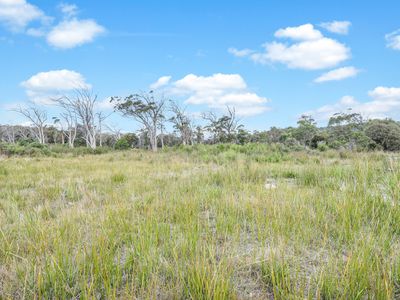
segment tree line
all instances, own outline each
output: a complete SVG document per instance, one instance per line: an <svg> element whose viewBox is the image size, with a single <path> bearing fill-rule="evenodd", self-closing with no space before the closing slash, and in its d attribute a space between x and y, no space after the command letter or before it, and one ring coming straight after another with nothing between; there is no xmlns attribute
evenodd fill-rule
<svg viewBox="0 0 400 300"><path fill-rule="evenodd" d="M123 133L119 130L106 125L105 121L111 115L97 110L97 96L91 91L85 88L75 89L73 93L52 100L59 107L61 112L57 115L50 118L47 112L36 106L20 107L14 110L24 116L30 125L26 126L18 125L0 125L0 142L10 144L24 143L53 144L60 144L72 148L79 146L84 146L93 149L106 146L116 149L141 148L147 148L155 151L166 146L204 144L229 143L243 144L248 143L280 143L294 149L312 148L323 151L328 149L375 150L396 151L400 150L400 123L390 119L365 119L359 114L350 110L332 115L326 127L318 127L312 116L304 115L299 118L296 127L279 128L273 127L265 131L249 131L244 128L233 107L228 107L223 115L218 115L213 112L201 113L202 125L195 122L196 118L187 113L186 109L175 102L157 94L153 91L133 94L126 97L112 97L110 101L113 106L115 112L127 118L133 119L141 125L141 129L136 132L128 133ZM173 131L168 132L166 128L169 123Z"/></svg>

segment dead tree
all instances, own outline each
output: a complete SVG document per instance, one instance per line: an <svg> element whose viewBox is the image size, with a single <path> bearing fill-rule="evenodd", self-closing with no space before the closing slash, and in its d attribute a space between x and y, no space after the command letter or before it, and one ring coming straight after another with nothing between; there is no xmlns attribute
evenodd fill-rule
<svg viewBox="0 0 400 300"><path fill-rule="evenodd" d="M120 140L122 137L122 133L121 129L117 127L114 125L106 125L106 127L110 133L111 135L112 142L112 146L115 147L116 142Z"/></svg>
<svg viewBox="0 0 400 300"><path fill-rule="evenodd" d="M15 126L9 125L5 125L1 127L2 131L2 138L1 136L2 141L12 144L15 144L16 138L16 130Z"/></svg>
<svg viewBox="0 0 400 300"><path fill-rule="evenodd" d="M95 107L97 100L97 95L94 95L92 91L86 88L80 88L75 90L72 96L67 95L55 100L59 105L65 109L66 117L71 121L75 116L79 123L80 122L82 127L84 131L84 138L86 142L86 145L92 149L96 149L97 135ZM76 131L69 131L74 135L74 140L76 136ZM77 126L74 126L75 130Z"/></svg>
<svg viewBox="0 0 400 300"><path fill-rule="evenodd" d="M179 105L172 101L170 101L170 110L173 114L173 115L169 120L173 125L175 129L179 132L181 139L183 145L193 144L193 127L191 119L188 117L185 111L185 108L181 108Z"/></svg>
<svg viewBox="0 0 400 300"><path fill-rule="evenodd" d="M103 122L112 114L104 115L103 112L100 112L96 114L98 121L98 132L99 142L99 146L102 147L103 141L102 131L103 127Z"/></svg>
<svg viewBox="0 0 400 300"><path fill-rule="evenodd" d="M64 141L66 137L68 143L69 148L74 148L75 140L77 135L78 127L78 123L76 114L72 111L71 111L69 107L62 107L64 108L64 112L60 113L60 117L58 118L54 118L54 122L60 125L62 133L62 144L66 143Z"/></svg>
<svg viewBox="0 0 400 300"><path fill-rule="evenodd" d="M33 106L26 108L20 107L14 110L24 116L25 118L29 120L30 124L30 129L32 134L35 138L40 144L45 144L46 142L45 130L46 126L47 118L47 114L45 111L41 110L37 107Z"/></svg>

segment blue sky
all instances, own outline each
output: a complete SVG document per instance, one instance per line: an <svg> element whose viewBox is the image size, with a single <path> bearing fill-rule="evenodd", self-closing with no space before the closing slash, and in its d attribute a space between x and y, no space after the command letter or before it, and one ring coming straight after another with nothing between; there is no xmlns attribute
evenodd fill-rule
<svg viewBox="0 0 400 300"><path fill-rule="evenodd" d="M108 110L107 97L117 95L122 96L152 87L187 106L188 111L194 113L211 110L221 113L226 105L235 106L247 128L260 130L275 126L283 127L293 125L302 113L311 113L322 125L333 112L352 108L368 117L400 117L400 86L399 77L400 55L400 2L395 0L383 1L207 1L74 1L68 2L21 0L0 0L0 36L1 68L0 123L15 123L23 121L10 109L18 105L28 105L33 102L48 110L50 117L57 114L57 109L47 100L53 96L69 92L75 84L90 86L97 93L101 104L98 109ZM107 121L125 130L138 128L133 122L114 115Z"/></svg>

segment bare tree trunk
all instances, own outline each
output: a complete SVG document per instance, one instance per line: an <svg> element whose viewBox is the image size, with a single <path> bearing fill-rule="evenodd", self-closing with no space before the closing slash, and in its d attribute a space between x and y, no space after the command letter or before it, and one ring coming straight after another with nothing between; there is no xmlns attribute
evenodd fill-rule
<svg viewBox="0 0 400 300"><path fill-rule="evenodd" d="M161 130L160 128L161 132L160 136L161 144L161 148L164 149L164 139L163 126L161 126Z"/></svg>
<svg viewBox="0 0 400 300"><path fill-rule="evenodd" d="M150 129L149 131L150 147L153 152L157 152L158 149L157 144L157 137L156 133L154 129Z"/></svg>

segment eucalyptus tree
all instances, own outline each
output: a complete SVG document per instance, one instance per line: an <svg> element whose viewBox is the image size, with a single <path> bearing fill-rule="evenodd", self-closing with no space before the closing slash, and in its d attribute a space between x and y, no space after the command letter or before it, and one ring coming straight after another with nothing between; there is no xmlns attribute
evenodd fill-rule
<svg viewBox="0 0 400 300"><path fill-rule="evenodd" d="M16 140L17 133L17 129L16 126L10 125L3 125L5 126L0 126L1 141L3 141L11 144L15 144Z"/></svg>
<svg viewBox="0 0 400 300"><path fill-rule="evenodd" d="M298 141L304 146L310 146L314 136L318 133L318 130L317 125L314 119L310 116L306 115L302 115L298 121L298 123L297 121L298 127L293 130L293 137Z"/></svg>
<svg viewBox="0 0 400 300"><path fill-rule="evenodd" d="M165 119L164 113L166 100L163 96L156 96L154 92L150 91L151 92L133 94L126 97L112 97L110 102L114 104L114 110L121 113L124 117L131 117L143 125L147 133L152 151L156 152L158 148L157 143L157 137L160 125Z"/></svg>
<svg viewBox="0 0 400 300"><path fill-rule="evenodd" d="M330 146L334 148L343 147L349 147L347 148L352 149L358 146L364 148L369 141L368 137L365 134L363 129L365 124L364 120L361 114L354 112L350 109L346 112L335 113L329 120L327 129L328 133Z"/></svg>
<svg viewBox="0 0 400 300"><path fill-rule="evenodd" d="M75 140L77 136L78 130L78 123L76 114L67 107L64 107L64 112L60 113L59 117L53 117L54 123L58 125L62 133L62 144L65 144L65 138L68 142L69 149L70 148L74 148L75 144Z"/></svg>
<svg viewBox="0 0 400 300"><path fill-rule="evenodd" d="M55 100L58 105L64 108L64 119L69 125L70 130L68 131L70 144L70 147L73 147L73 142L76 137L76 132L79 122L83 130L83 137L86 143L86 146L96 150L97 142L97 136L96 117L95 106L97 102L97 96L89 89L83 87L75 89L72 95L65 95Z"/></svg>
<svg viewBox="0 0 400 300"><path fill-rule="evenodd" d="M169 120L173 125L174 128L179 132L181 139L182 144L184 145L193 144L193 125L192 121L188 115L186 114L186 110L185 108L181 108L178 104L171 100L170 101L170 110L173 114L171 118Z"/></svg>
<svg viewBox="0 0 400 300"><path fill-rule="evenodd" d="M215 113L211 112L203 113L201 117L209 123L205 127L212 135L213 143L218 142L236 142L236 135L239 129L244 127L239 123L240 119L236 116L236 112L234 107L227 106L227 113L218 118Z"/></svg>
<svg viewBox="0 0 400 300"><path fill-rule="evenodd" d="M14 110L22 115L29 121L30 125L29 129L30 129L31 133L40 144L45 144L46 140L45 129L47 125L46 123L48 119L46 111L42 110L35 106L25 107L25 108L21 106Z"/></svg>
<svg viewBox="0 0 400 300"><path fill-rule="evenodd" d="M387 118L386 120L370 120L367 124L365 130L366 135L384 150L387 151L400 151L400 125L396 122Z"/></svg>
<svg viewBox="0 0 400 300"><path fill-rule="evenodd" d="M102 147L103 145L103 124L106 119L112 114L104 114L103 112L99 112L95 114L98 120L98 128L99 146Z"/></svg>

